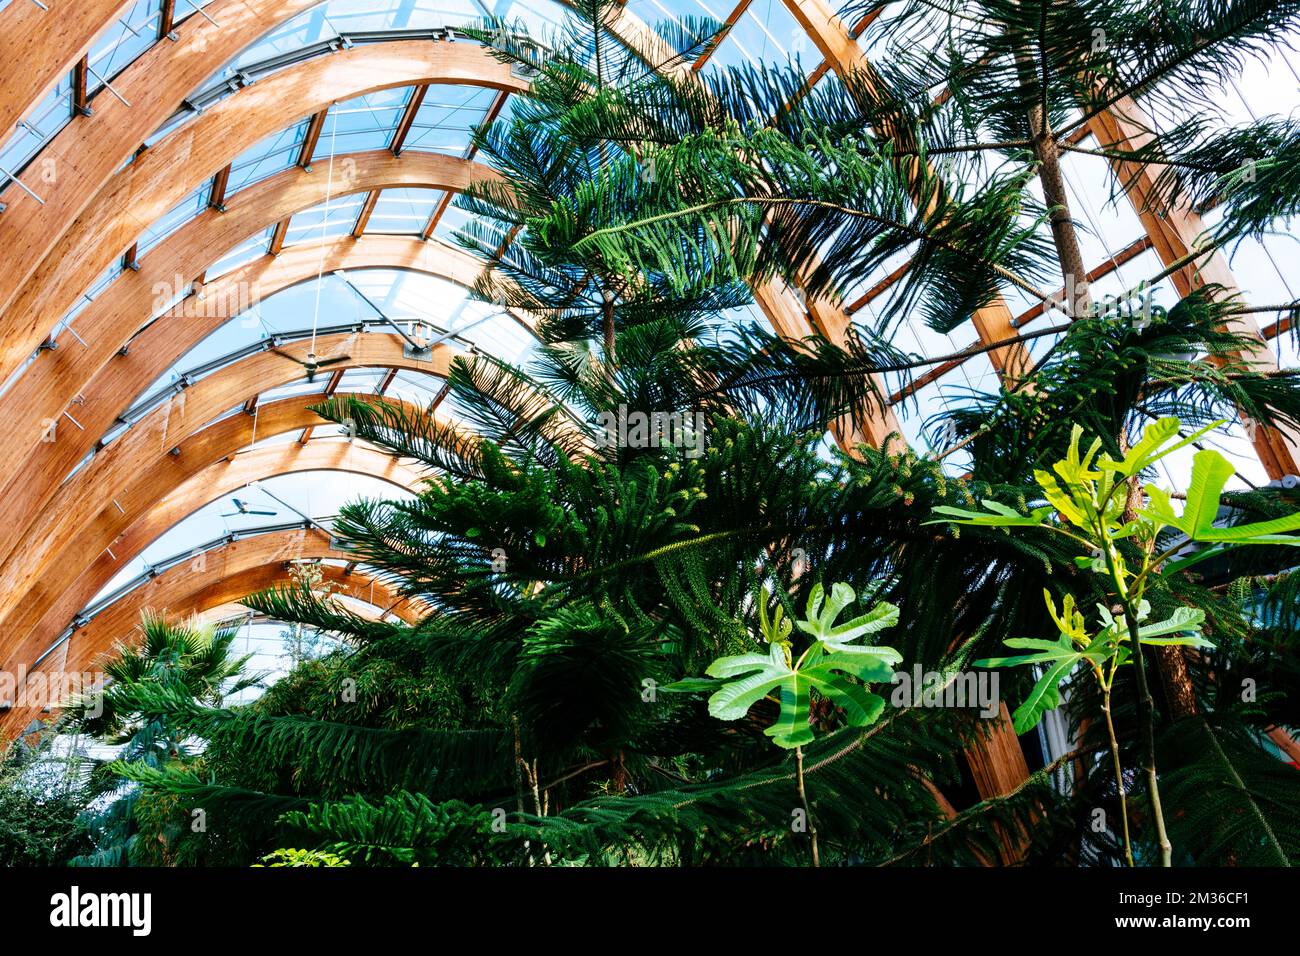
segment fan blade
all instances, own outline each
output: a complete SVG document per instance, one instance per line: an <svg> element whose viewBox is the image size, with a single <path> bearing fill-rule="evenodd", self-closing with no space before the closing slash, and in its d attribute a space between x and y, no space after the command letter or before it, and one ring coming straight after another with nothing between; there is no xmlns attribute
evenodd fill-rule
<svg viewBox="0 0 1300 956"><path fill-rule="evenodd" d="M292 354L286 352L277 347L273 347L267 350L305 367L311 367L314 363L306 361Z"/></svg>
<svg viewBox="0 0 1300 956"><path fill-rule="evenodd" d="M249 510L243 513L255 516L256 515L275 516L278 512L274 511L256 510Z"/></svg>
<svg viewBox="0 0 1300 956"><path fill-rule="evenodd" d="M315 363L316 367L320 368L332 365L351 360L351 356L340 356L324 360L320 360Z"/></svg>

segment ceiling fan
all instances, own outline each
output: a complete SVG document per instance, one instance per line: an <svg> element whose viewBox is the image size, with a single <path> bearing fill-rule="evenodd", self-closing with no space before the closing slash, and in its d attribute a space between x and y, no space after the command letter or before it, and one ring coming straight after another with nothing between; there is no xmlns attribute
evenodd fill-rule
<svg viewBox="0 0 1300 956"><path fill-rule="evenodd" d="M242 515L257 515L274 516L279 512L271 510L256 510L251 508L247 502L237 498L231 498L237 510L234 512L223 514L222 517L228 517Z"/></svg>
<svg viewBox="0 0 1300 956"><path fill-rule="evenodd" d="M271 347L269 351L303 366L307 370L306 379L309 383L315 381L315 377L319 370L326 367L351 360L351 355L339 356L322 360L318 358L314 352L307 352L305 359L284 351L276 347Z"/></svg>

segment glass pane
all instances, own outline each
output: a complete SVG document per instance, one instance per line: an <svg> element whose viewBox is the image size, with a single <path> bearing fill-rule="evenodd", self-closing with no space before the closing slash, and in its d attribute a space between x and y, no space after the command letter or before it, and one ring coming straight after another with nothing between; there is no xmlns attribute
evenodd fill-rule
<svg viewBox="0 0 1300 956"><path fill-rule="evenodd" d="M382 189L366 228L366 233L418 234L422 231L445 194L442 190L411 188Z"/></svg>
<svg viewBox="0 0 1300 956"><path fill-rule="evenodd" d="M267 253L274 233L274 226L269 228L238 245L215 263L207 271L207 279L211 281Z"/></svg>
<svg viewBox="0 0 1300 956"><path fill-rule="evenodd" d="M795 60L809 73L821 60L821 56L804 31L789 13L782 0L754 0L721 42L710 58L710 63L721 66L743 67L764 64L783 64Z"/></svg>
<svg viewBox="0 0 1300 956"><path fill-rule="evenodd" d="M7 184L12 174L20 173L54 135L70 122L72 109L71 74L65 74L28 116L18 122L17 128L0 149L0 188ZM24 182L38 194L42 193L44 171L38 162L23 178Z"/></svg>
<svg viewBox="0 0 1300 956"><path fill-rule="evenodd" d="M343 196L318 205L292 216L286 235L286 244L334 238L351 233L365 198L365 193Z"/></svg>
<svg viewBox="0 0 1300 956"><path fill-rule="evenodd" d="M91 47L88 55L90 73L87 84L88 93L93 94L131 63L157 41L161 14L161 0L138 0Z"/></svg>
<svg viewBox="0 0 1300 956"><path fill-rule="evenodd" d="M312 162L316 163L333 155L386 148L390 145L394 131L412 91L411 87L399 87L366 94L343 102L330 109L326 123L312 157Z"/></svg>
<svg viewBox="0 0 1300 956"><path fill-rule="evenodd" d="M306 120L291 127L269 136L237 157L231 165L231 171L226 190L227 197L232 196L245 187L289 168L298 161L310 121Z"/></svg>
<svg viewBox="0 0 1300 956"><path fill-rule="evenodd" d="M483 123L497 95L496 91L473 87L438 84L428 88L402 149L429 150L461 155L469 148L472 127Z"/></svg>

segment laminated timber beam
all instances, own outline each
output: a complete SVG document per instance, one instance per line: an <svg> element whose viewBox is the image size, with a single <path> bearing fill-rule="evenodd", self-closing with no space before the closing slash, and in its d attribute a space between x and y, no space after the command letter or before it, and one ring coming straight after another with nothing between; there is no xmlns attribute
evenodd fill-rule
<svg viewBox="0 0 1300 956"><path fill-rule="evenodd" d="M0 436L0 485L23 480L19 466L37 445L73 425L63 416L89 380L127 346L134 331L185 292L184 285L239 242L298 211L323 202L327 196L391 186L412 186L458 190L472 181L490 176L484 166L440 154L410 151L397 158L385 149L339 157L353 173L346 184L330 186L326 177L294 167L247 188L229 200L226 213L205 210L144 257L139 271L124 272L78 320L78 333L86 345L74 341L65 348L44 352L23 374L4 397L15 425ZM14 542L12 538L0 551L5 556Z"/></svg>
<svg viewBox="0 0 1300 956"><path fill-rule="evenodd" d="M176 480L166 475L187 474L232 451L231 447L212 449L204 425L262 391L299 380L303 368L278 353L263 352L244 359L171 396L69 478L26 532L22 548L14 549L0 573L1 658L5 642L16 633L17 621L43 609L43 593L58 594L60 555L77 552L93 555L108 545L124 526L159 499L158 483ZM442 344L433 346L428 357L407 357L401 337L382 333L355 333L317 338L313 348L320 359L348 356L342 367L397 367L445 377L458 351ZM285 344L280 351L304 360L313 343L309 340ZM232 428L257 425L261 411L251 416L234 416Z"/></svg>
<svg viewBox="0 0 1300 956"><path fill-rule="evenodd" d="M1183 204L1169 206L1160 201L1155 189L1155 178L1147 167L1112 159L1110 163L1164 266L1171 267L1199 248L1199 239L1207 230L1199 214ZM1151 125L1135 102L1127 98L1089 120L1087 126L1103 149L1129 151L1148 145L1152 140ZM1253 446L1271 480L1300 473L1300 436L1293 433L1257 425L1251 429ZM1170 277L1181 297L1199 287L1218 284L1228 296L1241 292L1223 253L1217 250L1177 270ZM1241 357L1259 372L1275 372L1279 367L1255 320L1248 314L1236 315L1230 330L1257 341L1259 347Z"/></svg>
<svg viewBox="0 0 1300 956"><path fill-rule="evenodd" d="M0 32L0 139L7 138L17 121L28 115L40 101L81 59L98 36L133 5L131 0L42 0L47 9L25 0L13 3L4 14L3 28Z"/></svg>
<svg viewBox="0 0 1300 956"><path fill-rule="evenodd" d="M239 451L238 437L223 429L205 436L204 443L215 448L226 447L228 454L195 468L188 474L179 471L161 480L148 482L131 491L146 492L139 511L119 522L120 528L91 528L98 544L116 531L110 545L96 553L80 552L67 556L68 566L58 568L60 590L45 587L35 598L42 608L22 614L11 650L0 654L7 670L35 661L119 572L161 536L206 504L236 492L251 483L288 474L325 471L365 475L414 491L423 477L416 471L366 444L318 440L302 446L292 442ZM277 414L280 434L319 419L307 411L301 399L296 409L286 409Z"/></svg>
<svg viewBox="0 0 1300 956"><path fill-rule="evenodd" d="M41 672L83 673L92 669L98 657L120 642L129 643L138 632L139 616L146 608L182 614L230 601L236 584L275 583L288 580L287 562L330 558L347 560L349 554L332 548L328 538L315 530L300 529L249 536L203 553L201 565L187 561L147 581L100 612L83 627L75 630L59 649L42 663ZM7 739L21 733L31 721L47 715L44 711L32 708L13 708L0 719L0 738Z"/></svg>
<svg viewBox="0 0 1300 956"><path fill-rule="evenodd" d="M207 616L215 611L232 611L237 615L240 600L254 593L291 582L281 561L245 569L221 578L179 599L158 597L158 604L172 613L185 616L192 614ZM321 564L322 581L335 586L337 595L363 603L375 609L376 613L364 616L376 621L386 614L391 614L409 625L419 621L420 611L408 598L403 598L382 582L360 571L349 572L341 566ZM80 649L81 654L97 652L94 646ZM299 558L295 560L315 560Z"/></svg>
<svg viewBox="0 0 1300 956"><path fill-rule="evenodd" d="M242 619L250 620L255 616L240 602L249 595L288 582L282 565L269 565L250 570L212 585L179 606L169 605L170 613L195 615L204 624L237 623ZM380 621L391 615L408 624L417 623L421 609L397 595L375 577L339 565L319 563L322 584L333 585L334 593L360 603L347 606L349 611L368 621Z"/></svg>
<svg viewBox="0 0 1300 956"><path fill-rule="evenodd" d="M178 28L178 42L156 43L112 81L124 98L97 97L95 115L88 121L69 124L41 151L40 158L56 176L56 187L43 205L12 184L0 196L8 208L0 217L0 248L7 249L7 267L0 279L0 318L6 314L14 292L57 244L59 239L105 182L134 156L140 144L146 141L219 66L234 59L240 52L283 21L317 4L320 0L214 0L204 9L215 22L196 15ZM64 21L80 19L87 27L99 18L96 35L109 25L123 4L106 4L101 0L77 0L78 11L59 18ZM39 72L44 65L28 56L19 61L28 71ZM71 0L64 0L61 6L72 7ZM70 64L80 54L66 58ZM28 225L35 218L40 226Z"/></svg>
<svg viewBox="0 0 1300 956"><path fill-rule="evenodd" d="M416 43L408 41L354 49L284 71L238 92L219 103L201 117L161 141L124 170L125 176L114 179L114 186L96 201L98 207L116 212L123 229L130 230L117 235L114 241L130 243L123 235L138 235L152 220L153 214L161 215L205 177L214 174L235 155L274 130L257 128L256 123L266 124L266 115L276 115L286 102L293 102L296 108L309 112L292 92L275 85L282 75L308 76L305 65L323 71L322 63L333 63L349 57L356 63L361 62L361 53L372 51L375 58L390 48L419 47L414 56L429 56L429 48L437 49L443 73L418 76L418 70L408 73L401 79L390 73L378 87L372 74L366 82L371 89L420 82L461 82L496 88L504 93L526 89L526 83L510 74L508 67L492 59L476 47L467 45ZM6 340L35 346L46 329L71 306L99 273L91 268L77 268L77 263L89 255L94 262L102 252L78 246L78 255L71 254L73 236L61 245L58 259L41 267L54 270L73 268L76 273L61 280L59 276L36 275L20 294L22 299L0 321L0 325L26 327L26 336ZM212 131L220 118L237 114L241 118L233 124L227 123L219 140L217 159L208 159L195 183L184 182L185 189L163 176L163 193L143 205L140 196L122 186L128 179L149 178L139 170L164 170L173 175L179 167L194 175L196 141L204 131ZM771 288L760 290L759 302L773 324L782 334L801 338L815 331L791 290L771 284ZM646 62L663 64L677 57L649 28L624 12L619 18L617 33L638 50L647 50ZM878 445L887 433L900 431L896 422L888 412L879 422L874 422L857 437ZM5 284L24 270L20 263L15 263L0 279L0 308L7 294ZM30 353L15 345L15 356L8 356L0 349L0 369L11 357L21 361ZM150 83L157 85L160 70L170 65L163 63L150 66ZM334 90L334 99L341 99L364 90L354 83L353 88L345 91ZM60 196L77 191L80 182L61 184ZM81 218L86 226L101 219L88 210ZM182 55L177 44L166 44L174 56ZM69 198L66 205L80 209L85 206ZM134 74L136 67L145 68L142 62L128 69L127 74ZM4 239L4 222L0 220L0 242ZM384 61L368 59L371 68ZM227 106L235 101L254 105ZM327 107L329 97L316 101ZM38 423L52 416L38 416ZM0 462L5 459L0 448ZM341 66L335 75L344 71ZM85 338L84 329L78 332ZM184 154L183 162L176 162Z"/></svg>
<svg viewBox="0 0 1300 956"><path fill-rule="evenodd" d="M10 529L0 533L0 563L55 493L64 477L93 449L118 416L141 392L141 383L154 382L203 339L269 297L291 287L337 270L400 269L431 275L468 288L481 272L481 265L471 254L439 242L424 242L415 237L378 235L356 241L347 237L291 246L278 257L262 256L206 284L200 295L191 295L130 339L129 344L84 384L66 383L63 403L79 396L75 414L80 430L66 421L28 455L14 480L0 494L0 529ZM518 320L531 331L532 318ZM129 314L124 324L135 324Z"/></svg>
<svg viewBox="0 0 1300 956"><path fill-rule="evenodd" d="M0 218L0 248L7 249L7 266L0 276L0 380L4 380L34 352L57 322L106 268L150 226L204 182L216 176L236 156L272 134L320 112L334 102L382 89L422 83L466 84L508 91L526 89L526 83L476 45L411 40L358 46L289 67L219 101L200 116L166 136L124 168L110 167L102 177L58 175L57 186L43 207L30 200L24 209L16 200ZM134 131L101 123L92 130L76 123L62 132L41 156L59 163L62 152L127 154L144 138ZM352 168L336 160L331 176L322 165L319 178L351 193ZM244 199L242 192L230 201L231 210Z"/></svg>
<svg viewBox="0 0 1300 956"><path fill-rule="evenodd" d="M1165 266L1182 261L1196 247L1197 239L1205 230L1196 212L1185 208L1167 208L1154 201L1153 178L1145 168L1112 160L1112 166ZM840 76L874 77L874 71L862 50L824 0L782 0ZM1131 100L1124 100L1089 120L1088 128L1106 148L1134 149L1150 141L1149 125ZM1253 444L1271 479L1300 472L1300 437L1265 428L1253 429ZM1222 254L1216 251L1196 265L1178 270L1172 277L1180 295L1187 295L1195 286L1217 282L1232 294L1238 287ZM1000 300L972 317L982 343L1014 337L1018 325ZM1018 346L1013 349L994 349L988 354L996 370L1005 380L1028 367L1028 351ZM1246 358L1264 371L1278 368L1267 348L1256 324L1247 316L1238 316L1235 330L1260 341L1262 347Z"/></svg>
<svg viewBox="0 0 1300 956"><path fill-rule="evenodd" d="M279 544L273 561L244 567L244 560L233 562L225 560L229 548L250 536L201 553L187 562L157 576L158 586L148 592L146 605L135 599L127 614L115 614L116 623L125 623L128 632L141 611L150 608L183 617L234 605L252 593L290 582L285 566L286 562L328 558L349 560L354 555L331 548L317 554L314 547L298 553ZM360 571L349 572L335 565L322 565L323 579L338 586L340 595L371 605L383 613L390 613L409 624L418 620L421 612L418 604L397 594L388 585ZM123 638L121 627L97 627L98 616L74 632L69 652L63 663L71 669L83 670ZM271 533L285 541L299 541L299 531ZM317 544L322 536L308 533L300 539ZM245 552L245 559L257 560L258 554ZM216 565L215 574L208 573L210 559ZM122 597L121 601L129 601L140 589Z"/></svg>

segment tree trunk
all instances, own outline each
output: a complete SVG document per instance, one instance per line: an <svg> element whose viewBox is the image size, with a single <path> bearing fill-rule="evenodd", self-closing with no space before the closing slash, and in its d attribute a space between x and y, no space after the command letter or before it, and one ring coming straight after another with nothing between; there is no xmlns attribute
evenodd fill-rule
<svg viewBox="0 0 1300 956"><path fill-rule="evenodd" d="M1060 152L1043 106L1037 105L1030 109L1028 117L1032 147L1039 166L1039 178L1049 215L1049 222L1062 273L1065 291L1064 308L1069 318L1076 319L1087 315L1091 306L1087 285L1087 272L1073 219L1070 212L1068 194L1060 164ZM1017 58L1022 78L1030 85L1038 81L1032 56L1021 53Z"/></svg>

